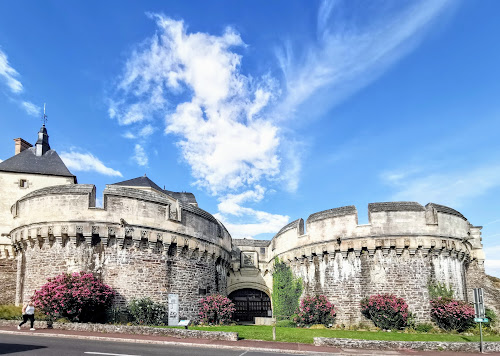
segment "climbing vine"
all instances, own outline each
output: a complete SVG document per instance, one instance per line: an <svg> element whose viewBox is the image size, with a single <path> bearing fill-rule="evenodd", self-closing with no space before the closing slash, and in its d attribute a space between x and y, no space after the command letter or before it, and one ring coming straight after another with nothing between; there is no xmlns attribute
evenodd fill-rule
<svg viewBox="0 0 500 356"><path fill-rule="evenodd" d="M291 317L297 310L299 306L299 299L302 293L303 288L301 279L294 276L290 267L276 257L273 272L273 290L272 294L273 312L274 316L278 319L287 319L287 317Z"/></svg>

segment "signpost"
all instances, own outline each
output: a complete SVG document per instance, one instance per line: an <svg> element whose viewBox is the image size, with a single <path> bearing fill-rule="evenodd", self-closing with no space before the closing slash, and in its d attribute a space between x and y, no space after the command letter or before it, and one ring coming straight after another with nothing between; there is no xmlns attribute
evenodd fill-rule
<svg viewBox="0 0 500 356"><path fill-rule="evenodd" d="M179 322L179 298L178 294L168 294L168 325L171 326L177 326Z"/></svg>
<svg viewBox="0 0 500 356"><path fill-rule="evenodd" d="M480 327L480 352L483 353L483 345L482 324L484 322L488 322L488 320L485 316L485 310L483 294L483 289L481 288L475 288L474 291L474 301L475 317L474 321L479 323Z"/></svg>

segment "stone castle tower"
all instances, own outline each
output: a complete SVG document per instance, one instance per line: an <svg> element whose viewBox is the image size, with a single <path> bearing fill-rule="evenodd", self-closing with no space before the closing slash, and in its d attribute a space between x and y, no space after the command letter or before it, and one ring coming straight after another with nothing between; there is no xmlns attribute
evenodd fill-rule
<svg viewBox="0 0 500 356"><path fill-rule="evenodd" d="M312 214L306 220L298 219L285 226L270 240L233 240L223 225L209 213L199 208L194 194L163 190L146 176L107 185L104 191L102 208L95 206L96 189L93 185L79 184L50 145L46 128L42 125L35 147L20 138L15 139L15 156L0 163L0 279L6 287L0 293L0 303L22 303L50 277L64 272L91 271L117 291L116 303L120 305L139 297L148 297L159 302L167 303L169 293L179 294L179 316L196 319L199 298L216 292L228 295L237 305L237 320L271 316L272 269L276 256L289 264L295 275L303 278L305 294L325 294L338 308L338 321L347 324L363 321L358 304L363 297L377 293L392 293L406 299L412 311L421 322L429 319L428 282L442 282L454 289L456 298L470 301L472 288L485 286L487 299L494 308L500 307L499 295L485 277L480 227L472 225L462 214L451 208L432 203L423 206L414 202L373 203L369 205L369 224L359 226L356 207L350 206L332 209Z"/></svg>

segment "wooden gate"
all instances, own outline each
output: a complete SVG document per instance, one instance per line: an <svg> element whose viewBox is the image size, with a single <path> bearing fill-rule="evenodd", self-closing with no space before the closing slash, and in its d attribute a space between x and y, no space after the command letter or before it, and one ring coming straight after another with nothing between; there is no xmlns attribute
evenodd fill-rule
<svg viewBox="0 0 500 356"><path fill-rule="evenodd" d="M232 292L229 297L235 305L236 310L232 317L236 321L254 321L254 317L266 317L270 316L271 306L271 302L269 296L265 293L261 291L253 289L245 288Z"/></svg>

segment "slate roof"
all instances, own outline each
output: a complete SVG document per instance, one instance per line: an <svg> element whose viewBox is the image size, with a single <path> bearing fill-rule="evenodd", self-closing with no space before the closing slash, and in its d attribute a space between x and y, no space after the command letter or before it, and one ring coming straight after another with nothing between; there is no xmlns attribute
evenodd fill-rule
<svg viewBox="0 0 500 356"><path fill-rule="evenodd" d="M425 211L424 207L420 204L416 202L406 202L386 202L372 203L368 204L368 208L369 212L397 211Z"/></svg>
<svg viewBox="0 0 500 356"><path fill-rule="evenodd" d="M426 206L426 208L432 208L436 209L437 212L439 212L443 213L457 216L465 220L468 220L459 212L449 207L433 203L428 203Z"/></svg>
<svg viewBox="0 0 500 356"><path fill-rule="evenodd" d="M197 204L196 198L193 193L185 192L174 192L162 189L155 183L145 175L143 176L124 181L112 184L115 185L125 186L140 187L147 187L151 188L168 195L186 204Z"/></svg>
<svg viewBox="0 0 500 356"><path fill-rule="evenodd" d="M238 246L244 246L263 247L267 247L271 244L271 240L263 240L245 239L241 239L233 238L232 241L233 245Z"/></svg>
<svg viewBox="0 0 500 356"><path fill-rule="evenodd" d="M127 186L138 187L147 187L152 188L160 192L163 192L163 189L162 189L156 184L146 176L145 175L143 176L115 183L113 185Z"/></svg>
<svg viewBox="0 0 500 356"><path fill-rule="evenodd" d="M0 163L0 171L7 172L24 173L48 175L69 177L73 177L76 183L76 178L68 169L55 150L48 150L43 156L36 156L35 151L35 147L31 147L8 159Z"/></svg>
<svg viewBox="0 0 500 356"><path fill-rule="evenodd" d="M357 215L357 211L355 206L351 205L352 206L347 206L335 208L318 212L310 215L307 220L308 222L312 222L329 218L334 217L349 215Z"/></svg>

